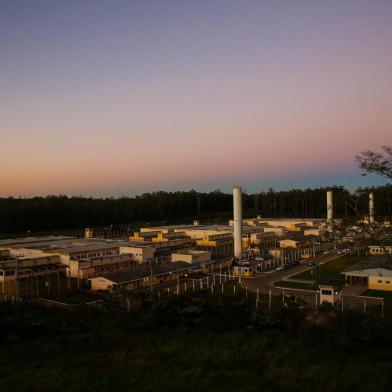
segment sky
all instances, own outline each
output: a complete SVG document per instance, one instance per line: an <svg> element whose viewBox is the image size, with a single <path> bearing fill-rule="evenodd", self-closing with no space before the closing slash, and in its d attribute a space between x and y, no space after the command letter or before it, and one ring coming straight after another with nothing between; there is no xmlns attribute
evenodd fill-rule
<svg viewBox="0 0 392 392"><path fill-rule="evenodd" d="M325 1L179 0L127 0L66 0L0 0L0 196L28 196L54 194L97 196L120 196L160 190L229 190L233 184L241 184L247 191L340 185L353 189L358 186L385 184L385 180L375 176L361 176L354 157L365 149L377 149L392 142L392 1L332 0Z"/></svg>

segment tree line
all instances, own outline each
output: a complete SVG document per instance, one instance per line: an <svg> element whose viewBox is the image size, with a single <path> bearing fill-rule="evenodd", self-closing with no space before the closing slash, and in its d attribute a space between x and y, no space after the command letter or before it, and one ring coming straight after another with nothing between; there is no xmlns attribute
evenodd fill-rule
<svg viewBox="0 0 392 392"><path fill-rule="evenodd" d="M43 231L75 229L112 225L128 225L133 226L150 222L163 223L190 222L194 219L199 219L203 222L209 219L228 219L232 213L232 195L218 190L206 193L202 193L193 190L187 191L146 193L133 197L107 198L90 198L77 196L69 197L63 195L27 198L0 198L0 234L19 234ZM270 190L252 194L243 192L244 217L260 216L265 217L306 217L321 218L326 216L326 191L331 188L334 193L334 213L336 217L347 218L365 215L368 210L368 193L371 189L375 195L376 214L380 216L392 216L392 185L370 188L359 188L353 193L342 187L307 189L294 189L286 191Z"/></svg>

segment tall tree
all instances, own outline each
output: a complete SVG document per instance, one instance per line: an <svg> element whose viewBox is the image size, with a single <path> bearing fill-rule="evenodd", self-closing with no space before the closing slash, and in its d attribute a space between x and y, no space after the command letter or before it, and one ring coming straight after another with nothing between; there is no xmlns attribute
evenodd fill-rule
<svg viewBox="0 0 392 392"><path fill-rule="evenodd" d="M362 151L360 155L356 157L357 162L364 175L368 173L374 173L379 175L385 178L392 179L392 146L382 146L382 152L377 152L369 150Z"/></svg>

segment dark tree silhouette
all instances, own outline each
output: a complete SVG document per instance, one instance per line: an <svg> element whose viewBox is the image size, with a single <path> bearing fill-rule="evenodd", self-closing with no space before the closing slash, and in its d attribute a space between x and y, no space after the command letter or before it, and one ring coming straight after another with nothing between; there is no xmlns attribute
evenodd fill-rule
<svg viewBox="0 0 392 392"><path fill-rule="evenodd" d="M232 194L216 191L202 194L193 190L187 192L160 192L146 193L135 197L105 198L101 199L78 197L54 196L27 198L0 198L0 236L15 233L35 233L41 231L53 231L79 229L86 227L103 228L109 226L112 231L118 231L120 225L126 225L127 229L150 224L188 223L197 217L204 223L225 223L232 215ZM322 218L326 216L326 187L315 189L294 189L286 191L276 191L272 189L254 194L243 193L244 217L253 217L260 215L265 218L282 217ZM333 187L334 195L334 216L348 218L368 213L368 198L359 196L373 190L377 204L377 213L381 216L388 216L392 214L392 185L359 189L352 193L342 187Z"/></svg>
<svg viewBox="0 0 392 392"><path fill-rule="evenodd" d="M379 175L385 178L392 179L392 146L382 146L382 152L375 152L370 150L362 151L360 155L356 157L359 167L363 171L363 175L366 175L368 173L374 173Z"/></svg>

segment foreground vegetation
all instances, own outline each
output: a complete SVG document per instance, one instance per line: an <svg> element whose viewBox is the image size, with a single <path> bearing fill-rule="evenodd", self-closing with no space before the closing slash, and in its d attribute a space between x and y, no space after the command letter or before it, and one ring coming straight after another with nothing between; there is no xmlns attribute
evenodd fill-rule
<svg viewBox="0 0 392 392"><path fill-rule="evenodd" d="M70 311L43 308L37 305L1 305L0 391L94 391L121 390L132 391L252 391L269 390L292 391L373 391L388 390L391 379L392 364L391 353L392 346L391 323L388 319L380 319L354 312L340 313L325 308L317 313L307 313L291 305L278 311L258 311L241 295L226 295L218 298L206 292L201 292L193 296L168 296L159 303L147 303L140 309L130 314L112 309L83 308Z"/></svg>

